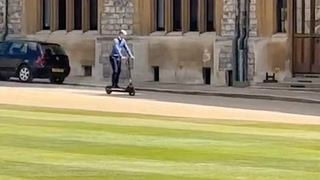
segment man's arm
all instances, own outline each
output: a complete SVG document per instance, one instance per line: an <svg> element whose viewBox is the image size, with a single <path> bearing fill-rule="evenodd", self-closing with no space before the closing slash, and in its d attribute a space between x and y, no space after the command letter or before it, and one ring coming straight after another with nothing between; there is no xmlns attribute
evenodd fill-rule
<svg viewBox="0 0 320 180"><path fill-rule="evenodd" d="M131 58L135 58L134 57L131 52L129 47L128 46L126 41L124 41L124 46L126 51Z"/></svg>
<svg viewBox="0 0 320 180"><path fill-rule="evenodd" d="M118 39L114 39L114 45L117 52L120 56L120 58L124 58L124 57L121 52L121 50L120 43Z"/></svg>

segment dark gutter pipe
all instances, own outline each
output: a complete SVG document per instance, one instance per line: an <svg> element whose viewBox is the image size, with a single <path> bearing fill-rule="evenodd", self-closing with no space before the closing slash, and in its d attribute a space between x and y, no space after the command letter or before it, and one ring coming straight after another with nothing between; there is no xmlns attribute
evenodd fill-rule
<svg viewBox="0 0 320 180"><path fill-rule="evenodd" d="M250 28L250 6L251 0L237 0L236 19L235 38L233 42L233 72L234 86L248 86L249 82L248 81L248 46L249 48L248 43Z"/></svg>

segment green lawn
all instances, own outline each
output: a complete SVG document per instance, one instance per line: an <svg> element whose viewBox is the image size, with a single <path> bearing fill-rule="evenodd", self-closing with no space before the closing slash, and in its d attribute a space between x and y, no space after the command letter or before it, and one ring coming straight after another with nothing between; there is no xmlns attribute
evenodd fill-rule
<svg viewBox="0 0 320 180"><path fill-rule="evenodd" d="M274 180L278 179L293 180L320 180L320 126L265 123L238 121L227 121L196 119L179 118L152 116L132 114L123 114L40 108L0 105L0 179L7 180L25 179L40 180L68 180L145 179L225 179L262 180L267 179Z"/></svg>

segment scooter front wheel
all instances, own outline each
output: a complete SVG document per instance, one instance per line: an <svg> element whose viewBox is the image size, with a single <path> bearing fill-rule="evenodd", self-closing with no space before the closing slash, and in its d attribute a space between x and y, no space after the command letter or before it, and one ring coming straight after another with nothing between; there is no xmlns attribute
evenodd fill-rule
<svg viewBox="0 0 320 180"><path fill-rule="evenodd" d="M135 96L135 90L132 86L132 88L130 88L129 93L130 96Z"/></svg>
<svg viewBox="0 0 320 180"><path fill-rule="evenodd" d="M133 91L128 94L131 96L135 96L135 91Z"/></svg>

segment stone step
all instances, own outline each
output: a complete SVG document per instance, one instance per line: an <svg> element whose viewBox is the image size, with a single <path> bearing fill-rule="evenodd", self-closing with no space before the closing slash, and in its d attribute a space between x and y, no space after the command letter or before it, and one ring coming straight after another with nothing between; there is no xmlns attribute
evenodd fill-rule
<svg viewBox="0 0 320 180"><path fill-rule="evenodd" d="M294 75L294 78L312 78L312 79L316 78L320 78L320 74L298 74Z"/></svg>
<svg viewBox="0 0 320 180"><path fill-rule="evenodd" d="M309 82L287 81L283 81L285 82L273 83L256 83L255 87L256 86L266 87L270 87L287 88L313 88L320 89L320 81L319 83Z"/></svg>
<svg viewBox="0 0 320 180"><path fill-rule="evenodd" d="M320 85L320 78L307 78L295 77L293 78L287 78L283 81L285 82L298 83L317 83L315 84L319 83Z"/></svg>
<svg viewBox="0 0 320 180"><path fill-rule="evenodd" d="M254 85L256 86L251 86L252 88L261 89L276 90L282 90L289 91L287 90L296 91L311 92L315 92L320 93L320 88L301 88L287 87L283 87L277 86L279 87L271 86L264 86Z"/></svg>

